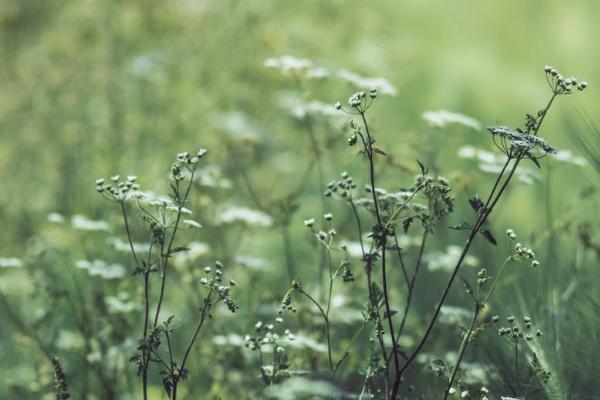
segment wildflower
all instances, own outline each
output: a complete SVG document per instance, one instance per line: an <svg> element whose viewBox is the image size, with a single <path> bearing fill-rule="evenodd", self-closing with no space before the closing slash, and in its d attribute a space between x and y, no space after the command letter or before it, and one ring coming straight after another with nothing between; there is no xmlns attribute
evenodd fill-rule
<svg viewBox="0 0 600 400"><path fill-rule="evenodd" d="M12 257L10 258L0 258L0 268L19 268L23 266L23 261L17 258Z"/></svg>
<svg viewBox="0 0 600 400"><path fill-rule="evenodd" d="M370 78L364 77L346 70L340 70L337 74L338 77L349 82L353 84L358 88L372 88L377 90L384 94L392 96L397 96L397 90L390 82L383 78Z"/></svg>
<svg viewBox="0 0 600 400"><path fill-rule="evenodd" d="M50 222L51 222L59 224L63 223L65 219L64 218L61 214L57 213L51 213L47 216L47 220Z"/></svg>
<svg viewBox="0 0 600 400"><path fill-rule="evenodd" d="M125 269L122 265L118 264L108 264L101 260L95 260L91 261L85 260L80 260L75 263L75 267L81 269L87 270L88 274L92 276L97 276L106 279L115 279L124 277L126 273Z"/></svg>
<svg viewBox="0 0 600 400"><path fill-rule="evenodd" d="M309 218L311 219L304 220L304 225L307 227L311 227L313 226L315 222L314 218Z"/></svg>
<svg viewBox="0 0 600 400"><path fill-rule="evenodd" d="M272 223L272 218L264 212L256 210L249 209L244 207L232 206L223 211L220 215L220 220L224 223L238 222L243 222L249 225L265 226L270 226Z"/></svg>
<svg viewBox="0 0 600 400"><path fill-rule="evenodd" d="M81 230L94 231L109 231L109 226L105 221L99 220L92 220L85 217L81 215L74 215L71 220L73 228Z"/></svg>
<svg viewBox="0 0 600 400"><path fill-rule="evenodd" d="M183 220L183 223L189 227L192 228L198 228L198 229L202 228L202 225L199 223L193 220L185 219L187 220Z"/></svg>
<svg viewBox="0 0 600 400"><path fill-rule="evenodd" d="M447 124L451 124L456 123L473 129L477 131L481 129L482 125L480 122L475 119L462 114L457 113L444 110L438 111L427 111L422 114L422 118L431 126L441 128L445 127Z"/></svg>

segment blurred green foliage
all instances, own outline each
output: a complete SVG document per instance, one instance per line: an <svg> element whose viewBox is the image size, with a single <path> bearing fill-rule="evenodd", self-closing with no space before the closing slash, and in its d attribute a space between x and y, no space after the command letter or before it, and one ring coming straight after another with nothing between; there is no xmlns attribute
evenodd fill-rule
<svg viewBox="0 0 600 400"><path fill-rule="evenodd" d="M536 112L548 98L542 68L547 63L590 81L590 89L575 99L561 100L541 131L557 148L576 148L572 136L582 108L596 120L600 68L597 1L514 1L491 2L414 0L388 1L147 0L129 1L3 0L0 4L0 199L0 256L24 259L23 269L0 269L2 323L0 329L1 398L36 399L52 393L51 366L43 352L61 357L73 393L96 393L92 398L137 398L139 383L128 360L139 334L139 280L125 277L114 282L88 276L73 266L78 259L99 259L131 265L126 253L115 253L106 242L108 235L124 239L117 210L109 208L94 191L94 179L116 173L137 175L144 189L165 193L168 168L177 152L207 147L216 180L225 179L229 188L197 187L193 209L206 229L191 239L210 245L200 264L222 259L241 283L236 292L242 309L234 318L218 315L195 351L187 398L254 398L262 390L255 359L238 346L214 344L210 335L245 335L259 318L270 318L290 283L285 259L303 280L315 283L319 258L301 222L323 212L321 183L313 167L299 196L287 198L302 178L313 154L312 136L323 153L323 178L326 183L345 169L362 182L366 179L361 158L345 145L347 130L322 117L298 120L280 105L283 92L329 104L344 100L355 88L335 77L299 82L264 67L264 59L289 54L305 58L332 71L345 69L367 76L383 76L398 89L395 97L381 96L371 118L380 146L391 156L383 168L381 186L399 187L412 181L418 159L450 179L460 205L453 222L468 208L466 197L487 190L491 177L478 171L474 162L457 158L457 150L465 144L492 150L488 136L453 124L443 129L431 128L420 118L423 111L446 109L469 115L486 124L520 125L526 112ZM515 185L491 221L498 233L510 227L537 249L543 268L536 271L514 271L498 293L497 312L502 315L532 315L548 334L535 350L554 375L540 398L595 398L599 364L600 300L597 275L598 177L590 167L564 166L549 158L534 185ZM179 318L182 336L189 332L200 298L186 269L180 268L171 285L186 285L168 300L168 308ZM431 310L435 295L445 278L442 272L429 271L423 279L406 345L413 343ZM261 209L274 219L273 228L215 224L224 203ZM477 346L468 359L502 367L506 350L492 335ZM77 214L110 222L110 232L86 232L68 227L70 218ZM352 371L364 367L365 346L351 359L340 382L345 390L359 393ZM460 343L460 330L453 327L428 347L437 356ZM324 207L340 216L338 230L348 237L353 236L351 215L339 205L327 200ZM496 267L497 250L482 243L474 252L483 264ZM447 244L462 244L462 236L441 230L433 241L441 252ZM321 341L318 328L306 329L314 315L307 312L289 321ZM244 267L238 256L264 259L271 268L261 272ZM133 304L134 312L112 312L107 307L107 296ZM419 393L433 393L428 379L413 382ZM467 304L458 283L450 303ZM300 351L291 361L299 369L308 367ZM63 225L47 221L50 212L65 216ZM160 398L160 379L154 376L152 391ZM110 358L110 368L95 361L94 357ZM282 251L287 240L292 254ZM321 354L310 355L313 364Z"/></svg>

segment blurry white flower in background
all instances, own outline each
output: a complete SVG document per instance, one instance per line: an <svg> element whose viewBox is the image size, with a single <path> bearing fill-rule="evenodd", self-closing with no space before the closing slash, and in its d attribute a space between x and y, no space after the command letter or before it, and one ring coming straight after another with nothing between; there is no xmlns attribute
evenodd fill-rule
<svg viewBox="0 0 600 400"><path fill-rule="evenodd" d="M71 217L71 223L73 228L82 230L93 231L109 231L109 226L105 221L99 220L91 220L84 216L78 214Z"/></svg>
<svg viewBox="0 0 600 400"><path fill-rule="evenodd" d="M12 257L10 258L0 258L0 268L19 268L23 266L23 264L22 260L17 258Z"/></svg>
<svg viewBox="0 0 600 400"><path fill-rule="evenodd" d="M265 271L269 269L269 265L267 261L263 259L241 255L235 256L235 262L244 267L258 271Z"/></svg>
<svg viewBox="0 0 600 400"><path fill-rule="evenodd" d="M427 263L427 268L431 271L441 270L452 271L458 260L461 254L462 250L461 246L451 245L447 247L445 252L433 251L425 256L424 259ZM477 266L478 260L475 256L467 255L464 260L464 264L468 266Z"/></svg>
<svg viewBox="0 0 600 400"><path fill-rule="evenodd" d="M177 266L182 266L200 257L209 253L210 248L206 243L198 242L191 242L187 244L187 250L179 252L175 255L174 260L174 264Z"/></svg>
<svg viewBox="0 0 600 400"><path fill-rule="evenodd" d="M232 186L232 182L228 179L223 177L222 170L217 166L213 165L209 165L196 171L197 181L199 185L207 187L222 189L230 189Z"/></svg>
<svg viewBox="0 0 600 400"><path fill-rule="evenodd" d="M220 222L225 223L242 222L251 225L265 226L266 227L272 225L272 218L264 212L243 207L237 206L231 206L223 210L219 215Z"/></svg>
<svg viewBox="0 0 600 400"><path fill-rule="evenodd" d="M115 314L123 313L127 313L131 312L135 310L135 304L129 301L128 300L126 293L120 293L118 297L112 296L106 296L104 299L105 304L107 307L109 312Z"/></svg>
<svg viewBox="0 0 600 400"><path fill-rule="evenodd" d="M478 167L481 171L492 174L497 174L501 171L506 159L504 155L499 153L495 153L485 150L476 148L472 146L464 146L458 149L458 154L459 158L472 159L479 161ZM515 172L515 176L521 183L532 184L542 179L542 175L538 171L532 168L523 166L519 166Z"/></svg>
<svg viewBox="0 0 600 400"><path fill-rule="evenodd" d="M105 261L96 259L92 261L84 260L80 260L76 261L75 266L77 268L86 270L92 276L97 276L106 279L112 279L121 278L126 275L126 270L122 265L118 264L107 264Z"/></svg>
<svg viewBox="0 0 600 400"><path fill-rule="evenodd" d="M384 78L379 77L373 78L364 77L355 73L345 70L341 70L337 72L337 76L342 79L353 84L356 88L364 90L374 88L380 93L385 94L392 96L397 96L397 89L388 81Z"/></svg>
<svg viewBox="0 0 600 400"><path fill-rule="evenodd" d="M325 67L313 66L313 62L311 60L304 58L299 58L289 55L284 55L277 58L269 58L264 61L264 66L268 68L279 70L282 74L287 76L294 75L302 75L308 79L315 79L327 77L331 74Z"/></svg>
<svg viewBox="0 0 600 400"><path fill-rule="evenodd" d="M130 253L131 249L129 242L116 237L109 237L106 242L114 249L118 251ZM134 242L133 244L134 250L138 253L148 252L150 245L149 243L138 243Z"/></svg>
<svg viewBox="0 0 600 400"><path fill-rule="evenodd" d="M563 162L582 167L587 165L587 161L583 157L575 156L572 151L567 149L559 150L554 154L549 155L559 161Z"/></svg>
<svg viewBox="0 0 600 400"><path fill-rule="evenodd" d="M64 218L61 214L57 213L51 213L47 216L47 220L50 222L60 224L64 223Z"/></svg>
<svg viewBox="0 0 600 400"><path fill-rule="evenodd" d="M474 118L461 114L444 110L437 111L427 111L422 114L422 117L430 126L442 128L449 124L459 124L471 128L475 130L479 130L482 128L482 124Z"/></svg>

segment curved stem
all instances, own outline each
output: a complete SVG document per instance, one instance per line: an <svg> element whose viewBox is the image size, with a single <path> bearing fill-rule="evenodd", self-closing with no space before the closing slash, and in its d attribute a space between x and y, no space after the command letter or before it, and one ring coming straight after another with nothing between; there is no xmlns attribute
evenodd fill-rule
<svg viewBox="0 0 600 400"><path fill-rule="evenodd" d="M336 375L335 374L339 368L349 355L349 351L351 347L359 336L360 334L367 325L365 321L353 336L350 341L345 348L341 359L338 361L333 370L332 375Z"/></svg>
<svg viewBox="0 0 600 400"><path fill-rule="evenodd" d="M330 368L330 372L334 370L332 355L331 346L330 333L328 313L322 307L309 293L300 288L301 289L296 289L311 301L317 308L322 315L325 323L326 333L326 337L328 349L328 355Z"/></svg>
<svg viewBox="0 0 600 400"><path fill-rule="evenodd" d="M124 201L120 201L119 203L121 208L123 218L127 237L131 252L134 258L136 266L136 268L140 268L140 263L136 252L134 247L130 229L129 227L127 215L125 207Z"/></svg>

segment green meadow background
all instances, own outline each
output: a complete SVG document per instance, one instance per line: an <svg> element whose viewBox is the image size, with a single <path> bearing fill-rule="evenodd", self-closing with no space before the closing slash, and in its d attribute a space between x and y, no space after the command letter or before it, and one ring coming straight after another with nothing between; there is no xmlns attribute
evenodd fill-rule
<svg viewBox="0 0 600 400"><path fill-rule="evenodd" d="M418 170L417 159L451 181L458 207L444 225L458 223L469 210L467 197L488 192L494 176L479 170L477 161L457 156L464 145L496 152L486 131L454 124L434 128L422 118L422 112L444 110L465 114L483 123L516 126L545 105L550 95L542 68L547 64L590 83L585 92L559 98L540 132L555 146L581 156L580 134L595 136L587 120L600 122L599 1L472 1L392 0L387 1L155 0L0 0L0 259L0 399L52 399L52 373L48 355L61 358L75 399L140 398L139 381L129 360L141 331L141 280L127 274L111 280L76 267L78 260L98 260L132 269L132 260L114 243L125 239L118 209L96 194L94 182L97 177L136 175L143 189L166 194L168 170L178 152L208 148L202 184L195 185L191 207L204 228L183 238L200 246L196 258L178 264L167 287L167 312L175 313L182 345L189 333L201 298L193 283L198 269L221 258L229 276L240 282L233 294L241 308L234 316L219 312L205 330L190 362L190 380L183 384L181 398L262 398L257 356L239 344L258 320L271 321L293 274L317 291L319 251L301 221L331 211L340 237L356 240L350 212L343 204L322 197L325 184L347 169L362 188L368 177L364 161L346 142L347 124L323 106L298 118L288 104L344 102L358 88L336 75L342 70L387 80L396 90L396 96L380 94L369 114L375 137L389 156L381 159L379 185L394 190L410 184ZM541 268L511 267L491 302L497 315L530 316L545 335L531 347L553 377L532 399L595 399L600 382L600 297L598 272L600 248L598 153L580 166L546 157L532 184L515 182L491 218L490 226L500 241L498 248L483 242L474 247L475 265L497 269L505 256L505 229L510 228L537 253ZM491 331L466 353L469 371L499 399L510 376L511 346ZM287 326L315 342L289 351L292 369L303 370L322 364L322 326L308 304L300 302L299 315L285 316ZM410 347L419 337L448 274L448 266L423 270L404 345ZM334 310L334 333L343 344L360 323L364 277L359 260L354 259L355 286L339 285L339 308ZM450 322L441 324L425 351L442 359L458 349L461 331L452 323L470 303L458 281L448 302ZM330 72L327 77L304 80L265 66L266 59L286 55L307 59ZM369 346L363 337L334 384L348 393L359 394ZM433 237L429 263L465 241L462 233L440 228ZM422 362L408 375L417 393L436 398L442 389ZM270 218L268 225L246 220L226 224L219 216L229 207L257 210ZM401 309L401 274L393 268L393 302ZM160 376L151 375L151 398L162 398ZM75 223L82 217L107 224L97 231ZM461 274L471 280L478 269L466 266ZM321 176L313 163L317 148ZM133 224L137 236L143 225Z"/></svg>

